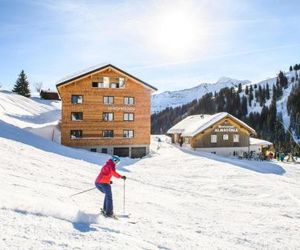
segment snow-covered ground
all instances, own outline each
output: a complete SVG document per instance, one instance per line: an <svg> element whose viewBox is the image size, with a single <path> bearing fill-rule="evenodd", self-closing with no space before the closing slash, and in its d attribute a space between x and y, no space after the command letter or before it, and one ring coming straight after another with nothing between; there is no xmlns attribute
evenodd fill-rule
<svg viewBox="0 0 300 250"><path fill-rule="evenodd" d="M0 93L0 120L31 132L50 140L60 142L60 133L57 127L58 122L60 118L61 112L61 101L43 100L37 97L27 98L9 91L5 91L1 90Z"/></svg>
<svg viewBox="0 0 300 250"><path fill-rule="evenodd" d="M99 191L95 190L70 198L71 194L93 187L95 178L108 156L103 154L68 148L31 134L27 131L1 121L0 126L1 185L0 194L0 249L295 249L300 248L300 165L283 164L227 159L209 154L199 153L175 147L163 141L159 150L154 137L150 155L140 160L122 159L122 163L118 167L120 172L128 177L126 184L126 200L125 213L131 214L130 219L122 218L118 221L104 218L98 214L103 202L103 196ZM123 181L115 178L113 186L114 210L116 214L123 215Z"/></svg>
<svg viewBox="0 0 300 250"><path fill-rule="evenodd" d="M118 221L104 218L99 213L103 200L103 194L95 190L73 197L69 195L94 187L94 181L101 167L110 156L71 148L52 142L47 133L57 124L60 113L60 102L42 101L37 98L28 99L5 91L0 91L0 155L1 159L0 174L1 187L0 192L0 249L164 249L300 249L300 164L249 161L226 158L176 147L166 142L164 136L161 147L157 149L157 136L153 136L150 155L140 160L124 158L118 168L121 174L127 175L125 215L130 214L130 219L121 217ZM117 215L123 216L123 181L115 179L113 184L114 210Z"/></svg>

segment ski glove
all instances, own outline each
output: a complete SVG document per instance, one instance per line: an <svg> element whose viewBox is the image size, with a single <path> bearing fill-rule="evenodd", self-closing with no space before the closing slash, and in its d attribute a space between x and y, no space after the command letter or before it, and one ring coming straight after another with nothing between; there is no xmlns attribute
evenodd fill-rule
<svg viewBox="0 0 300 250"><path fill-rule="evenodd" d="M126 176L124 176L120 177L124 180L126 180Z"/></svg>

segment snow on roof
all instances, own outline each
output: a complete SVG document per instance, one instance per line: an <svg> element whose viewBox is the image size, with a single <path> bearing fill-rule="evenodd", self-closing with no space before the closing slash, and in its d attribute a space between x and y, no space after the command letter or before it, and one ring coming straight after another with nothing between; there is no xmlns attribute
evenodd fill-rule
<svg viewBox="0 0 300 250"><path fill-rule="evenodd" d="M253 133L255 133L255 130L240 120L226 112L223 112L212 115L209 115L205 114L201 115L197 115L189 116L184 119L171 128L167 131L168 134L179 133L181 133L183 137L184 136L194 136L199 133L206 129L227 116L238 122L249 130Z"/></svg>
<svg viewBox="0 0 300 250"><path fill-rule="evenodd" d="M82 75L84 75L92 71L96 70L105 66L109 64L107 63L100 63L102 64L98 64L87 68L73 73L68 75L67 75L58 81L57 84L60 84L73 79L78 77Z"/></svg>
<svg viewBox="0 0 300 250"><path fill-rule="evenodd" d="M270 142L265 140L255 138L251 137L250 138L250 145L256 145L265 146L272 145L274 144Z"/></svg>
<svg viewBox="0 0 300 250"><path fill-rule="evenodd" d="M77 72L68 75L64 77L56 83L56 86L59 87L59 86L81 77L88 75L88 74L96 72L108 67L111 67L120 72L137 81L147 87L153 90L157 90L158 89L132 75L122 70L111 64L103 63L102 63Z"/></svg>

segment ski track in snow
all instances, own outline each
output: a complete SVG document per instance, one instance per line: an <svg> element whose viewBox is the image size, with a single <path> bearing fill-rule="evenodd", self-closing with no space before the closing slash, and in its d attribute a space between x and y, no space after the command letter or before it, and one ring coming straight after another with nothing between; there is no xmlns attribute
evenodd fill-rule
<svg viewBox="0 0 300 250"><path fill-rule="evenodd" d="M182 148L167 143L164 136L161 148L157 149L157 136L153 136L150 155L140 160L123 158L118 170L128 177L126 184L126 201L125 214L130 213L130 219L122 218L118 220L106 219L99 215L103 200L103 194L96 189L86 193L70 198L70 195L92 187L102 164L108 159L107 155L68 148L32 134L23 128L31 128L38 134L41 128L46 129L49 123L53 122L52 113L57 115L59 104L20 97L13 94L0 91L0 101L3 111L0 115L0 151L1 161L0 174L1 178L0 201L0 249L164 249L300 249L300 165L272 162L262 162L232 159ZM113 179L114 212L119 215L123 215L123 180ZM22 105L15 105L19 100Z"/></svg>
<svg viewBox="0 0 300 250"><path fill-rule="evenodd" d="M2 187L0 191L0 204L1 232L0 249L119 249L207 249L296 249L300 247L299 232L300 226L300 174L299 165L283 164L249 161L242 162L235 159L227 159L179 148L164 142L158 151L154 142L151 150L152 154L139 161L123 160L128 164L126 174L129 178L126 182L126 212L133 214L130 219L111 220L98 215L104 197L97 189L70 199L71 194L92 187L100 166L91 163L48 152L16 141L0 138L2 165L0 171ZM123 182L115 179L113 186L115 212L122 215ZM256 171L254 166L249 170L246 165L254 165L258 168L282 167L286 171L277 173L263 173ZM85 153L99 159L99 164L103 164L108 157L104 154ZM128 220L137 221L137 224L130 224ZM46 141L50 147L54 143Z"/></svg>

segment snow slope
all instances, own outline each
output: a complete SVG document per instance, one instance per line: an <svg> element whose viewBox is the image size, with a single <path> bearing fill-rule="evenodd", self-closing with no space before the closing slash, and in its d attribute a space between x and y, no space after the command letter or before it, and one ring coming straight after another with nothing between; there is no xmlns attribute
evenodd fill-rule
<svg viewBox="0 0 300 250"><path fill-rule="evenodd" d="M35 97L31 98L27 98L13 93L8 91L0 91L0 120L13 125L27 130L38 135L51 140L60 141L60 133L57 127L58 122L60 118L61 112L61 102L59 101L42 100L42 99Z"/></svg>
<svg viewBox="0 0 300 250"><path fill-rule="evenodd" d="M282 97L278 100L277 101L276 106L278 115L282 117L283 122L285 130L287 130L290 126L290 117L287 110L287 102L290 94L293 88L297 83L296 78L296 74L300 75L300 71L296 71L294 70L292 71L286 72L284 73L288 80L288 86L286 89L282 89L283 93ZM272 101L273 90L272 89L274 84L275 86L277 79L277 77L273 77L275 78L270 78L256 83L258 89L260 85L262 88L266 87L267 83L269 85L270 93L270 99L266 101L265 106L269 107ZM249 100L248 103L248 114L252 112L256 112L260 113L263 107L257 102L254 97L254 99L251 106L249 106ZM245 85L242 92L241 91L240 96L241 98L244 94L246 96L245 91ZM250 96L247 96L248 100ZM248 87L250 86L249 84ZM254 91L255 93L255 88Z"/></svg>
<svg viewBox="0 0 300 250"><path fill-rule="evenodd" d="M122 163L118 167L121 174L125 174L128 178L126 182L126 212L131 214L131 219L121 218L117 221L98 216L104 195L95 190L70 198L71 194L93 187L94 180L108 155L68 148L39 137L13 125L0 121L1 188L0 193L0 249L223 249L295 249L300 248L299 232L300 228L300 169L294 165L248 161L224 158L209 154L198 153L172 146L163 140L160 150L153 139L150 155L140 160L122 159ZM116 214L123 215L123 181L115 179L113 184L114 210Z"/></svg>
<svg viewBox="0 0 300 250"><path fill-rule="evenodd" d="M237 87L239 83L246 84L251 83L247 80L239 80L233 79L226 77L222 77L215 83L203 83L195 87L178 91L168 91L152 96L151 105L152 109L152 113L158 112L168 107L173 107L173 108L178 106L183 105L192 101L200 98L204 95L210 92L214 93L214 92L219 90L225 87Z"/></svg>

